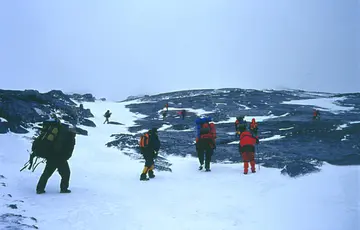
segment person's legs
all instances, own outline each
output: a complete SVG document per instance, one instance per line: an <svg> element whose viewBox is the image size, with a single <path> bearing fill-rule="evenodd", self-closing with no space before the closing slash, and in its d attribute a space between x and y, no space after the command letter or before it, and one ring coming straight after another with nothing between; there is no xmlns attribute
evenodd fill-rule
<svg viewBox="0 0 360 230"><path fill-rule="evenodd" d="M45 192L45 188L48 180L54 172L56 170L57 166L52 162L47 162L44 170L38 182L36 189L37 193L43 193Z"/></svg>
<svg viewBox="0 0 360 230"><path fill-rule="evenodd" d="M61 181L60 186L61 191L68 191L70 176L70 170L69 165L67 161L63 161L65 162L61 162L58 167L58 171L61 177Z"/></svg>

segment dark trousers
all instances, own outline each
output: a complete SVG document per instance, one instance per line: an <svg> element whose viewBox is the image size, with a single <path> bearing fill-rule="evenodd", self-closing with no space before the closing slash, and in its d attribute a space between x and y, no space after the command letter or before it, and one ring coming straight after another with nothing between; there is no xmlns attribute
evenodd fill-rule
<svg viewBox="0 0 360 230"><path fill-rule="evenodd" d="M209 140L205 139L206 140L200 139L197 144L196 147L197 152L200 165L203 165L205 159L205 167L206 169L210 169L210 166L211 158L213 154L213 149L211 145L212 141L213 140Z"/></svg>
<svg viewBox="0 0 360 230"><path fill-rule="evenodd" d="M148 167L152 167L150 166L154 165L154 153L149 151L145 151L143 155L145 160L145 166Z"/></svg>
<svg viewBox="0 0 360 230"><path fill-rule="evenodd" d="M108 123L109 123L109 118L107 116L106 119L103 124Z"/></svg>
<svg viewBox="0 0 360 230"><path fill-rule="evenodd" d="M70 170L69 165L67 161L48 161L42 174L37 185L37 191L44 191L48 180L52 175L55 171L57 169L61 177L60 190L64 190L68 189L69 185L70 175Z"/></svg>
<svg viewBox="0 0 360 230"><path fill-rule="evenodd" d="M154 164L154 152L152 151L145 151L143 152L143 156L145 160L144 170L143 168L142 174L145 175L148 173L153 175L154 173L153 174Z"/></svg>

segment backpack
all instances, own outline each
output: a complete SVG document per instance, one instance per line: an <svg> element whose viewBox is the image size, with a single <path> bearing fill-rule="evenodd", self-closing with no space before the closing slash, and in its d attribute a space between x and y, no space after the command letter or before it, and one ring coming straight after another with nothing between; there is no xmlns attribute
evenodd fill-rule
<svg viewBox="0 0 360 230"><path fill-rule="evenodd" d="M213 123L206 122L202 124L201 123L200 132L200 139L211 138L211 139L215 139L216 137L216 131L215 124Z"/></svg>
<svg viewBox="0 0 360 230"><path fill-rule="evenodd" d="M50 154L53 153L55 141L56 141L60 130L61 123L57 120L53 121L47 121L43 122L41 131L39 136L35 138L32 144L31 148L32 152L30 155L29 161L25 163L23 168L19 171L23 171L26 168L28 167L28 169L33 171L34 172L37 166L41 163L45 163ZM39 158L43 159L39 162L38 163ZM35 162L34 160L35 157Z"/></svg>
<svg viewBox="0 0 360 230"><path fill-rule="evenodd" d="M60 129L61 124L59 122L55 121L47 121L43 123L43 127L41 131L39 136L35 138L32 144L32 153L34 157L38 157L46 159L50 156L49 155L53 150L54 144L57 139Z"/></svg>
<svg viewBox="0 0 360 230"><path fill-rule="evenodd" d="M143 134L140 136L139 145L141 153L143 153L143 151L147 148L149 144L149 140L150 138L149 133L144 133L146 134Z"/></svg>

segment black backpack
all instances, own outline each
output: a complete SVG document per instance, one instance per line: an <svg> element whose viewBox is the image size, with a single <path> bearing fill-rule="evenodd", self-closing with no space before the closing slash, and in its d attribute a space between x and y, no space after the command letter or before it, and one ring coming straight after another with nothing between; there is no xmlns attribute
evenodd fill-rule
<svg viewBox="0 0 360 230"><path fill-rule="evenodd" d="M62 159L67 160L71 157L74 148L75 142L75 133L69 129L68 125L62 124L58 121L47 121L43 123L43 127L41 130L40 135L35 138L32 144L32 152L29 160L20 171L24 170L28 166L30 167L27 169L34 171L39 164L44 163L50 158ZM62 154L65 156L56 155L54 154ZM40 157L40 162L38 161Z"/></svg>

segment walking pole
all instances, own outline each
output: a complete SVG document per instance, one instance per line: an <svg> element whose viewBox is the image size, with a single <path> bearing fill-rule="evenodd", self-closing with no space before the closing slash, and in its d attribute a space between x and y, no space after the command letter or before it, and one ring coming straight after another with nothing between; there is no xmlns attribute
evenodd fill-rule
<svg viewBox="0 0 360 230"><path fill-rule="evenodd" d="M258 170L260 171L260 167L259 158L258 152L259 154L258 150L259 152L259 148L257 144L257 151L256 149L257 155Z"/></svg>

